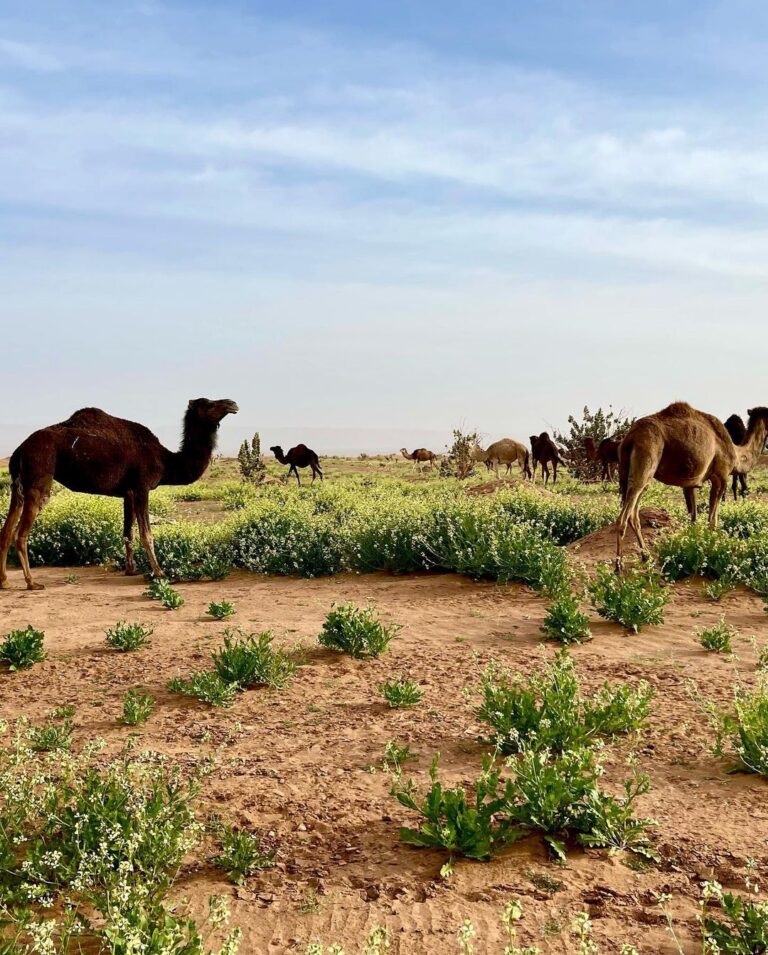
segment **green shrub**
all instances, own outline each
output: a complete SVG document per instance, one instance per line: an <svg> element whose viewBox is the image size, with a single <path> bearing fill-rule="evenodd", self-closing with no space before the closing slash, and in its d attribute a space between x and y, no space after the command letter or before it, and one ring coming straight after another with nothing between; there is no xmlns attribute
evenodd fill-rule
<svg viewBox="0 0 768 955"><path fill-rule="evenodd" d="M721 711L710 706L710 715L716 731L716 740L715 749L718 754L724 754L726 744L741 769L768 777L768 678L763 674L754 690L738 685L735 690L732 710Z"/></svg>
<svg viewBox="0 0 768 955"><path fill-rule="evenodd" d="M41 662L47 657L43 648L44 638L44 632L36 629L29 625L23 630L13 630L7 634L0 645L0 660L5 661L9 666L11 672L30 668L36 663Z"/></svg>
<svg viewBox="0 0 768 955"><path fill-rule="evenodd" d="M257 836L229 825L219 827L217 834L220 845L220 851L213 859L214 863L224 870L233 883L243 885L248 876L257 871L272 867L274 863L275 851L264 851Z"/></svg>
<svg viewBox="0 0 768 955"><path fill-rule="evenodd" d="M379 690L386 701L391 708L405 708L418 704L423 696L423 692L416 681L409 679L405 674L394 680L387 681L380 685Z"/></svg>
<svg viewBox="0 0 768 955"><path fill-rule="evenodd" d="M49 752L57 750L69 750L72 744L73 726L72 719L65 718L59 722L54 719L48 719L43 726L30 728L29 735L29 744L31 749L36 752Z"/></svg>
<svg viewBox="0 0 768 955"><path fill-rule="evenodd" d="M648 716L653 692L644 680L635 689L627 684L612 686L605 684L599 692L590 698L583 698L572 658L564 647L551 662L524 679L518 675L513 676L492 663L484 672L481 683L481 703L476 712L476 717L494 730L488 742L504 754L513 754L521 750L547 749L556 752L589 745L600 737L609 737L641 728Z"/></svg>
<svg viewBox="0 0 768 955"><path fill-rule="evenodd" d="M568 589L556 595L552 602L547 608L547 613L540 630L549 639L558 641L564 644L581 643L592 638L588 616L581 611L578 598Z"/></svg>
<svg viewBox="0 0 768 955"><path fill-rule="evenodd" d="M150 638L154 628L138 623L129 624L125 621L121 621L106 631L106 642L108 646L119 651L128 652L137 650L150 645Z"/></svg>
<svg viewBox="0 0 768 955"><path fill-rule="evenodd" d="M499 813L502 804L497 794L501 771L486 764L482 774L475 782L473 795L469 797L463 786L444 788L437 778L439 754L434 757L430 769L431 787L421 800L413 780L403 783L398 775L393 782L392 793L400 804L418 814L422 821L418 829L403 827L399 830L400 841L413 846L446 850L449 854L449 867L454 855L477 860L485 860L520 837L521 832Z"/></svg>
<svg viewBox="0 0 768 955"><path fill-rule="evenodd" d="M386 770L395 773L399 773L403 764L408 761L416 759L418 754L412 752L408 744L403 745L399 744L394 740L389 740L385 747L382 759L382 767Z"/></svg>
<svg viewBox="0 0 768 955"><path fill-rule="evenodd" d="M599 614L605 618L616 622L636 633L644 626L661 624L664 618L663 609L670 598L658 577L652 571L644 572L637 568L626 570L622 575L616 575L608 565L598 565L596 579L588 586L592 601Z"/></svg>
<svg viewBox="0 0 768 955"><path fill-rule="evenodd" d="M16 954L75 951L81 948L85 924L90 949L124 955L130 952L202 955L209 951L193 919L178 915L167 899L186 857L200 841L201 828L195 819L193 804L197 791L196 783L185 782L179 772L148 756L126 757L107 763L97 757L98 747L89 744L77 757L60 750L29 758L23 724L19 723L11 743L0 748L0 777L4 782L0 813L0 903L3 913L3 951ZM222 925L222 910L217 902L211 910L215 925ZM236 951L237 934L224 943L229 953ZM80 914L88 912L88 922L83 922Z"/></svg>
<svg viewBox="0 0 768 955"><path fill-rule="evenodd" d="M730 654L733 652L731 640L737 633L736 629L731 625L727 624L723 618L719 623L708 628L703 628L697 631L696 635L701 645L705 650L713 652Z"/></svg>
<svg viewBox="0 0 768 955"><path fill-rule="evenodd" d="M167 579L161 578L153 578L149 583L146 594L151 599L159 601L166 609L173 610L180 608L185 602L183 598L171 585Z"/></svg>
<svg viewBox="0 0 768 955"><path fill-rule="evenodd" d="M733 579L726 575L722 577L708 582L704 587L704 592L707 597L714 602L718 602L728 593L734 590L736 583Z"/></svg>
<svg viewBox="0 0 768 955"><path fill-rule="evenodd" d="M235 614L236 610L233 604L225 600L218 602L213 601L208 605L207 613L215 619L220 620L225 619Z"/></svg>
<svg viewBox="0 0 768 955"><path fill-rule="evenodd" d="M154 709L155 702L152 696L139 689L130 689L125 693L123 701L123 710L121 720L125 725L138 725L145 722L151 715Z"/></svg>
<svg viewBox="0 0 768 955"><path fill-rule="evenodd" d="M565 859L567 840L575 840L582 845L625 849L653 859L657 858L647 831L654 821L632 816L635 800L650 790L647 777L636 772L625 784L623 797L615 797L601 790L598 783L604 771L594 751L582 748L554 755L545 750L523 750L507 763L513 777L502 781L502 771L487 760L480 776L473 784L474 796L470 798L462 785L446 790L437 778L437 756L433 761L430 772L431 785L424 797L419 797L413 782L403 783L399 776L395 777L392 793L402 805L417 813L422 820L418 828L400 828L401 841L415 846L446 850L449 854L449 868L455 855L483 861L521 837L533 832L540 832L557 859Z"/></svg>
<svg viewBox="0 0 768 955"><path fill-rule="evenodd" d="M154 541L156 556L169 581L197 581L203 579L220 580L229 573L232 565L231 540L227 525L180 522L160 526L155 530ZM142 548L136 552L136 565L142 573L149 574L151 570L145 553Z"/></svg>
<svg viewBox="0 0 768 955"><path fill-rule="evenodd" d="M375 658L388 648L390 642L402 627L396 624L385 625L379 621L374 607L356 608L352 602L333 606L327 616L318 639L321 646L345 653L359 659Z"/></svg>
<svg viewBox="0 0 768 955"><path fill-rule="evenodd" d="M192 696L201 701L217 707L226 707L231 706L237 693L237 686L223 680L217 673L210 671L193 672L188 678L175 677L168 681L168 690L182 694Z"/></svg>
<svg viewBox="0 0 768 955"><path fill-rule="evenodd" d="M290 655L283 651L273 649L272 644L274 637L270 631L246 635L239 628L226 631L223 648L212 652L213 670L221 680L239 690L259 685L263 685L278 689L284 688L294 676L296 666Z"/></svg>
<svg viewBox="0 0 768 955"><path fill-rule="evenodd" d="M705 951L725 955L751 955L768 952L768 902L725 892L718 883L705 883L702 923ZM708 901L713 898L717 901L718 909L715 915Z"/></svg>

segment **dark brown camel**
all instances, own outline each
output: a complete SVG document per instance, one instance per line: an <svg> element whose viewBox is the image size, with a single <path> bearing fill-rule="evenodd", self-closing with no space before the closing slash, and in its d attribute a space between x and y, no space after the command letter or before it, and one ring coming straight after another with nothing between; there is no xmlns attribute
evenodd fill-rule
<svg viewBox="0 0 768 955"><path fill-rule="evenodd" d="M288 450L287 454L283 453L281 446L274 446L270 448L280 464L289 464L288 478L293 471L297 479L298 485L301 486L298 468L310 467L312 472L312 482L317 475L323 481L323 473L320 467L318 456L314 451L302 443Z"/></svg>
<svg viewBox="0 0 768 955"><path fill-rule="evenodd" d="M41 590L44 586L33 582L28 559L27 546L30 529L49 496L54 479L73 491L124 498L124 532L127 575L135 574L132 543L133 525L135 519L154 577L164 576L155 555L149 520L149 492L161 484L182 485L193 483L204 473L212 457L220 422L226 415L237 413L238 405L229 399L213 400L201 398L190 401L184 418L182 443L179 452L171 452L143 425L112 416L96 408L80 409L64 422L34 432L12 454L9 466L12 482L12 491L8 514L0 535L0 589L8 589L6 569L8 551L14 538L28 590Z"/></svg>
<svg viewBox="0 0 768 955"><path fill-rule="evenodd" d="M432 468L438 456L433 452L425 448L418 448L414 450L412 454L408 452L406 448L401 448L401 454L405 459L413 461L415 467L422 463L429 463Z"/></svg>
<svg viewBox="0 0 768 955"><path fill-rule="evenodd" d="M747 428L742 418L738 414L733 414L723 423L735 445L742 445L746 439L747 433ZM746 497L749 493L747 478L745 473L734 472L732 476L732 491L734 499L737 500L740 486L741 497Z"/></svg>
<svg viewBox="0 0 768 955"><path fill-rule="evenodd" d="M610 438L605 438L596 446L594 440L588 436L585 440L585 453L590 460L600 463L602 468L601 481L608 482L615 480L618 468L620 441Z"/></svg>
<svg viewBox="0 0 768 955"><path fill-rule="evenodd" d="M540 436L530 435L533 467L532 480L535 482L537 464L541 464L545 488L548 482L550 474L549 464L552 463L553 485L557 481L557 469L559 465L566 466L557 447L547 432L542 432Z"/></svg>

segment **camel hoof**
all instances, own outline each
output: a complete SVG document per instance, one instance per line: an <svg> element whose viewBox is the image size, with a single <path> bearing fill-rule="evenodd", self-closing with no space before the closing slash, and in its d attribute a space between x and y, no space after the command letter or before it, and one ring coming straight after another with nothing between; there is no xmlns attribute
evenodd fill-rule
<svg viewBox="0 0 768 955"><path fill-rule="evenodd" d="M2 580L1 582L0 580L0 590L9 590L12 588L11 587L10 583L6 580Z"/></svg>
<svg viewBox="0 0 768 955"><path fill-rule="evenodd" d="M126 567L125 571L125 575L128 576L136 576L137 572L136 568L134 567Z"/></svg>
<svg viewBox="0 0 768 955"><path fill-rule="evenodd" d="M43 584L32 582L27 582L27 590L32 591L41 591L45 590L45 586Z"/></svg>

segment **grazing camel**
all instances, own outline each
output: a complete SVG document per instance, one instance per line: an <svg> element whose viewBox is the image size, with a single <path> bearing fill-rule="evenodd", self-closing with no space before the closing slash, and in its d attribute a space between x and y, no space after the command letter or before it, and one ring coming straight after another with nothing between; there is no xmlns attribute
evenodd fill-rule
<svg viewBox="0 0 768 955"><path fill-rule="evenodd" d="M735 446L722 422L714 416L698 411L686 403L677 402L657 413L640 419L634 423L622 441L619 454L619 479L622 507L617 526L616 571L621 572L624 540L627 526L631 527L639 543L643 559L648 559L640 525L639 504L641 496L654 477L665 484L683 488L691 519L695 520L695 489L710 481L709 522L711 527L716 527L718 507L729 476L734 472L747 473L761 455L768 430L768 408L760 407L751 410L745 440L741 445Z"/></svg>
<svg viewBox="0 0 768 955"><path fill-rule="evenodd" d="M298 485L301 486L298 468L310 467L312 474L312 483L318 475L323 481L323 473L320 467L318 455L304 444L300 444L288 450L287 454L283 453L281 446L272 446L270 449L279 463L289 465L288 478L292 472L296 475Z"/></svg>
<svg viewBox="0 0 768 955"><path fill-rule="evenodd" d="M406 448L401 448L401 454L406 460L410 460L414 462L414 466L418 467L419 464L428 462L431 468L434 468L434 463L437 458L436 454L425 448L416 448L411 455Z"/></svg>
<svg viewBox="0 0 768 955"><path fill-rule="evenodd" d="M747 429L741 417L736 414L732 414L725 420L724 425L735 446L743 444L747 433ZM738 498L739 486L742 498L747 496L749 492L746 474L742 473L734 472L732 476L732 490L734 501Z"/></svg>
<svg viewBox="0 0 768 955"><path fill-rule="evenodd" d="M600 463L602 468L601 482L611 482L615 480L618 469L618 453L620 441L610 438L603 438L598 446L591 437L586 437L584 445L585 453L590 460Z"/></svg>
<svg viewBox="0 0 768 955"><path fill-rule="evenodd" d="M13 484L8 514L0 535L0 589L8 589L6 568L8 551L14 538L28 590L43 590L43 585L32 581L27 548L30 529L49 496L54 479L73 491L124 498L125 572L129 575L135 574L132 541L134 519L138 522L139 534L155 578L164 576L155 555L149 519L149 492L161 484L184 485L196 481L206 470L214 451L219 424L226 415L237 413L238 405L229 399L212 400L201 398L190 401L183 421L183 438L179 452L172 452L163 447L155 435L141 424L114 417L97 408L82 408L65 421L34 432L12 453L9 468Z"/></svg>
<svg viewBox="0 0 768 955"><path fill-rule="evenodd" d="M550 474L549 464L552 463L553 479L553 484L556 483L558 465L566 466L557 447L546 431L537 436L533 435L530 438L533 460L533 469L532 480L535 481L537 463L541 464L545 488L548 482Z"/></svg>
<svg viewBox="0 0 768 955"><path fill-rule="evenodd" d="M478 463L483 462L485 465L487 470L490 470L491 465L488 456L488 452L480 447L479 443L475 441L474 445L470 452L470 456L472 460Z"/></svg>
<svg viewBox="0 0 768 955"><path fill-rule="evenodd" d="M531 477L529 452L524 445L510 438L504 438L495 442L488 447L485 460L489 468L494 470L497 480L499 476L499 464L506 464L506 474L510 473L513 464L517 463L525 479Z"/></svg>

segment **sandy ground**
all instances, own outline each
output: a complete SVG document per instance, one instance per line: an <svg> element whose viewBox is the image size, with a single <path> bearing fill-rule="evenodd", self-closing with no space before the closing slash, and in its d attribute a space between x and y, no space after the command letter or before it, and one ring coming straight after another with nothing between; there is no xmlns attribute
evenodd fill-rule
<svg viewBox="0 0 768 955"><path fill-rule="evenodd" d="M699 951L695 916L700 880L716 876L724 885L740 889L747 859L768 863L766 780L733 773L706 751L711 734L691 696L690 681L697 682L700 695L725 704L737 675L753 680L754 651L747 637L766 629L761 600L743 591L728 595L719 607L703 599L697 582L676 586L664 626L632 636L595 616L592 642L573 651L584 685L593 689L606 680L649 680L657 694L648 732L610 747L606 785L615 787L625 774L624 759L633 749L654 783L639 809L659 821L655 835L664 863L643 871L621 854L573 849L564 868L549 862L539 837L528 838L489 863L459 862L450 881L440 880L441 854L400 845L396 829L413 821L389 794L388 776L377 767L387 740L406 741L419 756L410 773L425 782L431 757L439 749L443 776L450 782L473 779L480 764L479 727L462 692L492 657L524 672L555 648L539 642L544 600L524 587L478 584L457 576L344 576L311 581L236 574L223 582L179 585L187 604L172 613L143 597L144 582L95 569L41 569L37 576L48 588L36 594L17 589L0 594L0 633L31 623L45 630L49 658L29 672L3 675L2 717L41 717L58 704L75 703L77 738L102 736L115 751L134 731L117 723L125 690L140 684L157 698L156 712L141 730L141 743L190 764L216 749L220 766L205 782L202 807L253 829L278 848L278 865L236 889L212 866L200 862L184 872L180 889L199 913L211 891L231 895L234 920L244 928L244 954L302 952L310 939L341 942L354 955L368 930L381 923L391 930L397 955L456 952L455 931L466 917L474 921L477 954L502 952L501 912L508 898L519 895L525 906L520 940L549 952L575 952L569 924L576 911L590 911L601 952L618 952L622 942L634 942L643 953L675 952L655 903L655 893L668 892L685 952ZM205 667L224 626L203 616L210 599L234 601L238 611L232 622L252 630L273 629L280 643L306 642L309 659L286 692L246 691L230 710L216 710L172 694L164 687L170 676ZM355 661L318 648L315 637L333 600L368 600L404 628L388 653L372 662ZM104 630L121 618L153 624L152 648L124 655L105 648ZM741 629L735 661L705 653L692 632L722 615ZM426 697L415 710L389 710L376 690L379 683L405 670L422 682ZM583 555L595 557L595 541Z"/></svg>

